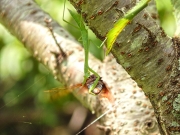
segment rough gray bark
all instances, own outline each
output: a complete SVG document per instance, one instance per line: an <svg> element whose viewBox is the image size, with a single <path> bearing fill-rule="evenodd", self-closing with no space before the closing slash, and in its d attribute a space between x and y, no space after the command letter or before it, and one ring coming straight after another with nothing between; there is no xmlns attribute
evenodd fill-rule
<svg viewBox="0 0 180 135"><path fill-rule="evenodd" d="M160 130L162 134L180 134L180 119L179 115L180 111L179 107L180 105L180 66L179 64L180 50L179 27L176 32L176 37L171 38L166 36L166 35L163 31L158 24L158 19L156 13L151 13L148 7L142 11L134 19L125 29L120 35L116 41L115 45L113 46L112 53L116 58L119 64L120 63L143 90L150 100L155 110L155 112L158 122ZM71 0L71 3L74 5L78 12L82 14L85 20L91 29L95 32L97 36L103 40L105 38L106 34L113 26L114 22L116 22L119 18L123 16L125 12L135 5L137 1L118 1L114 0L108 1L90 1L81 1ZM172 1L175 9L175 13L177 21L177 24L179 24L179 1ZM153 3L149 4L153 6Z"/></svg>
<svg viewBox="0 0 180 135"><path fill-rule="evenodd" d="M145 93L149 97L155 108L155 114L158 118L158 122L162 134L171 134L175 131L179 130L179 120L174 117L178 112L178 108L173 109L166 113L166 107L174 107L178 106L179 74L178 66L173 63L177 64L178 54L174 46L178 47L179 44L172 45L173 43L170 38L166 36L153 19L149 15L142 12L126 29L119 38L112 52L117 57L117 61L121 63L124 67L138 83L142 86ZM66 85L76 84L82 82L83 76L78 74L77 70L82 70L83 66L83 50L73 38L60 26L55 21L49 22L61 47L68 55L67 61L60 63L59 60L61 53L44 21L52 18L45 13L31 0L12 0L0 0L0 22L14 35L21 41L24 43L25 47L29 49L35 57L45 65L54 75L57 79ZM109 88L111 92L111 95L114 100L111 102L105 98L102 98L101 94L98 96L93 96L88 93L87 89L83 90L80 88L73 91L74 94L94 113L98 116L107 111L110 106L113 110L102 118L100 129L103 129L106 134L152 134L158 134L157 124L154 115L152 107L142 91L137 86L124 71L121 66L117 64L115 60L109 55L103 63L102 63L91 56L89 63L94 70L98 71ZM89 25L102 40L106 33L113 25L113 22L119 18L126 11L136 3L123 3L115 1L106 1L99 3L100 1L89 2L82 0L74 3L79 12L82 10L82 13ZM176 69L175 75L170 78L169 77ZM173 85L173 88L167 85ZM175 40L178 44L178 39Z"/></svg>

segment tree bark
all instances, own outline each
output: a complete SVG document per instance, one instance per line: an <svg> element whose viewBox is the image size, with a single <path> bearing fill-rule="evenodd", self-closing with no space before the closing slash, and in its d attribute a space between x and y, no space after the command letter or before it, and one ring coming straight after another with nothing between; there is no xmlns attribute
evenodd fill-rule
<svg viewBox="0 0 180 135"><path fill-rule="evenodd" d="M120 35L116 41L111 52L113 53L117 60L138 84L143 90L150 100L154 108L161 134L180 134L180 118L179 114L180 110L179 108L180 104L180 63L179 65L180 57L180 47L179 30L178 26L175 37L171 38L166 35L162 29L158 24L158 18L156 13L150 13L149 7L154 5L152 1L149 6L139 13L133 20L124 30ZM105 37L107 32L112 28L114 23L121 17L123 17L124 13L136 4L136 1L108 1L101 3L99 0L98 2L92 1L81 1L71 0L71 3L74 5L78 12L80 12L91 29L95 32L97 36L103 40ZM178 6L180 3L177 1L172 0L174 7L177 24L179 24L179 10ZM97 6L101 4L101 7Z"/></svg>
<svg viewBox="0 0 180 135"><path fill-rule="evenodd" d="M112 51L117 60L138 84L149 98L154 108L161 134L178 134L180 129L179 111L179 103L180 75L178 59L179 61L179 50L180 46L178 37L172 39L166 36L163 31L152 17L148 10L144 9L120 35ZM46 66L61 83L68 86L82 82L84 76L79 74L78 70L83 70L84 54L83 50L70 34L54 21L49 15L45 13L31 0L13 0L0 0L0 21L11 33L24 43L25 47L41 62ZM117 64L115 59L111 56L106 57L103 63L90 56L89 63L93 69L99 73L111 92L112 101L107 100L107 98L103 98L101 94L98 96L89 95L87 89L78 88L73 91L76 97L82 101L91 111L99 116L111 108L113 110L101 118L101 126L97 126L107 134L159 134L157 123L154 116L154 112L148 100L142 91L124 70ZM104 39L107 32L113 25L114 21L121 17L126 11L136 4L129 1L103 1L90 1L80 0L72 3L82 14L90 28L94 31L99 38ZM54 40L50 31L47 26L46 21L48 21L53 30L55 36L59 44L57 45ZM64 60L58 45L62 48L64 52L68 55L67 60Z"/></svg>

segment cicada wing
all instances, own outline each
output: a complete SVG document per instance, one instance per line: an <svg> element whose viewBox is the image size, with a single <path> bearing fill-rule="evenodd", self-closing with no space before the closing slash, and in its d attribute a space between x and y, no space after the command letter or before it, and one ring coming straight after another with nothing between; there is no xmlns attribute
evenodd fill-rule
<svg viewBox="0 0 180 135"><path fill-rule="evenodd" d="M59 98L67 96L71 91L69 88L64 88L59 87L55 88L48 90L43 91L48 94L50 99L53 100L59 99Z"/></svg>
<svg viewBox="0 0 180 135"><path fill-rule="evenodd" d="M57 99L58 99L62 97L66 96L72 92L74 90L78 88L80 88L81 90L82 84L77 84L75 85L74 85L70 87L59 87L48 90L45 90L44 92L49 94L51 99L54 99L52 100Z"/></svg>

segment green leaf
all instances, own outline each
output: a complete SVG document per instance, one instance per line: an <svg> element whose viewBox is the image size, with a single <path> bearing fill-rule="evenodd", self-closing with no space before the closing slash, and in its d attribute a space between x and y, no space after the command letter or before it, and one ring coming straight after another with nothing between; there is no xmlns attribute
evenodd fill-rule
<svg viewBox="0 0 180 135"><path fill-rule="evenodd" d="M113 45L116 39L119 34L124 28L128 23L130 20L123 18L119 20L115 23L115 24L113 28L113 29L110 30L107 35L107 39L106 43L107 41L107 46L106 55L109 53L112 48Z"/></svg>
<svg viewBox="0 0 180 135"><path fill-rule="evenodd" d="M126 13L123 18L121 18L115 23L113 28L107 33L107 42L106 40L107 45L106 56L109 53L112 48L112 47L114 43L117 38L117 37L126 26L135 16L147 6L150 1L151 0L141 0L138 4Z"/></svg>

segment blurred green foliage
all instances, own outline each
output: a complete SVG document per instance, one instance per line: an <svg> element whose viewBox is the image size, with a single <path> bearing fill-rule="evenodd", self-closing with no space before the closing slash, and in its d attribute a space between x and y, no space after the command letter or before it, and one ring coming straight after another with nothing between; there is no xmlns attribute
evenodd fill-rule
<svg viewBox="0 0 180 135"><path fill-rule="evenodd" d="M170 0L155 0L157 9L158 11L160 22L162 27L169 36L171 37L173 36L177 26L176 25L175 19L173 13L173 8Z"/></svg>
<svg viewBox="0 0 180 135"><path fill-rule="evenodd" d="M60 85L60 83L55 80L52 75L50 75L48 70L42 65L35 60L18 40L8 33L3 26L0 26L0 113L0 122L1 120L0 129L0 135L30 135L41 134L45 135L47 134L54 135L59 133L60 132L66 135L73 134L69 132L68 125L71 116L76 107L81 106L74 97L70 94L66 96L62 97L54 96L49 96L54 93L45 93L44 91ZM79 30L62 21L63 9L64 0L36 0L40 7L47 12L56 20L78 39L81 37ZM161 23L165 29L175 25L173 22L172 16L168 17L166 16L173 13L169 10L170 4L163 1L160 1L167 6L165 6L160 4L158 9L160 14ZM94 54L98 58L102 59L102 49L100 54L96 46L101 44L101 41L96 38L94 34L90 30L90 39L94 42L91 42L91 50ZM66 8L74 9L67 1L66 3L65 19L69 22L74 24L74 22ZM61 130L57 133L52 129L58 126ZM169 35L172 35L172 27ZM170 20L171 24L166 22ZM55 100L50 100L53 98Z"/></svg>
<svg viewBox="0 0 180 135"><path fill-rule="evenodd" d="M9 134L18 135L28 135L36 134L45 128L50 132L53 126L62 126L67 125L75 108L80 105L74 97L70 94L66 96L62 97L57 96L56 93L45 93L44 91L52 88L60 86L60 83L56 81L46 68L41 64L35 60L18 40L12 36L1 26L0 27L0 82L0 122L1 120L0 129L0 135L11 135ZM75 107L71 111L67 111L69 105L72 105L73 103Z"/></svg>
<svg viewBox="0 0 180 135"><path fill-rule="evenodd" d="M1 120L0 129L0 135L11 135L9 134L18 135L30 135L39 133L44 135L50 132L54 132L53 128L57 126L63 129L66 134L71 134L67 126L74 111L80 104L74 97L72 94L66 96L60 97L55 93L47 93L43 91L56 87L59 87L61 84L53 78L53 77L45 67L34 59L31 55L17 39L8 33L4 27L0 25L0 113L0 122ZM58 17L56 11L62 14L62 12L56 10L62 8L62 2L54 1L50 2L46 1L42 1L46 4L50 6L45 8L49 8L51 16L52 16L56 19L62 20L62 15ZM39 3L43 9L43 4ZM6 114L8 115L6 119Z"/></svg>

